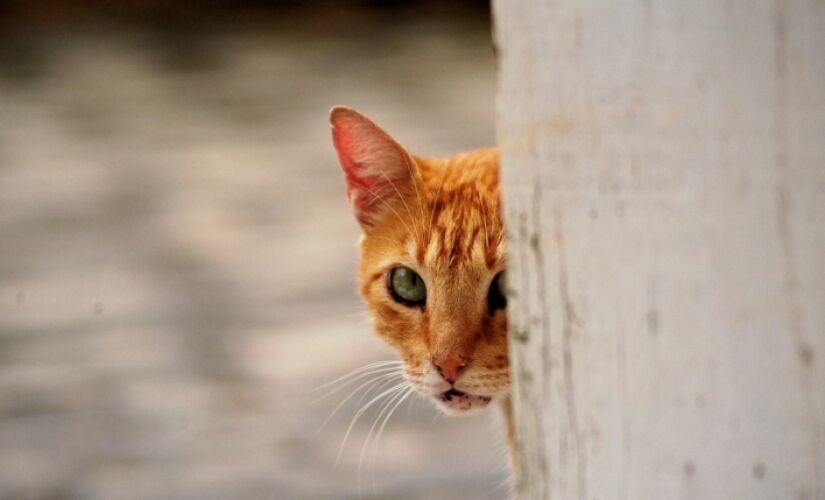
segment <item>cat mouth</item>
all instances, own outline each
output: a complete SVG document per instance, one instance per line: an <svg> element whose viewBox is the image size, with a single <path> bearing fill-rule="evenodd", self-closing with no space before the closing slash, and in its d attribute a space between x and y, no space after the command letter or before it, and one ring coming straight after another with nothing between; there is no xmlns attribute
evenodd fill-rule
<svg viewBox="0 0 825 500"><path fill-rule="evenodd" d="M474 395L453 388L436 396L437 398L448 413L457 414L464 414L485 407L492 401L492 397L488 396Z"/></svg>

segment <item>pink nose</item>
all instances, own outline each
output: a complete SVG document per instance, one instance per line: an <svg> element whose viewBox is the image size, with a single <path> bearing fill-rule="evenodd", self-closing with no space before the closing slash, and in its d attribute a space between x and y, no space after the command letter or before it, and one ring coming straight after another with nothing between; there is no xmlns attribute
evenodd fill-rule
<svg viewBox="0 0 825 500"><path fill-rule="evenodd" d="M439 373L445 380L451 384L455 383L457 379L466 367L466 362L461 358L457 356L448 356L440 358L433 358L433 364Z"/></svg>

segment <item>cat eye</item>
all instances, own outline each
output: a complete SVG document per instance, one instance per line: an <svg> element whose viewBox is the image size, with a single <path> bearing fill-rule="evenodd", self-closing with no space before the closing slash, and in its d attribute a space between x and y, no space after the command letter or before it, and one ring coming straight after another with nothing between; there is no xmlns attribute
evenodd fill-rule
<svg viewBox="0 0 825 500"><path fill-rule="evenodd" d="M488 309L490 314L492 314L497 310L505 308L507 304L506 293L506 274L504 270L496 275L491 284L488 296Z"/></svg>
<svg viewBox="0 0 825 500"><path fill-rule="evenodd" d="M410 306L423 306L426 300L426 287L422 278L416 272L409 268L405 267L396 267L391 270L389 276L389 289L393 298L398 302Z"/></svg>

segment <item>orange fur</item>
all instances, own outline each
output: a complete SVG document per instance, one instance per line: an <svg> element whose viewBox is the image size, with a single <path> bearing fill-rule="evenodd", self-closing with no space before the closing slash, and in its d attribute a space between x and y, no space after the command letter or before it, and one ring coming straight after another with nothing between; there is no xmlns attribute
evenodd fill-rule
<svg viewBox="0 0 825 500"><path fill-rule="evenodd" d="M370 120L349 108L335 107L331 113L334 143L347 179L347 189L355 214L363 229L359 277L360 291L370 310L377 334L397 350L404 361L406 378L420 394L431 397L445 412L462 415L485 406L494 399L506 404L509 385L506 308L489 311L487 299L493 279L504 269L506 258L506 238L501 216L498 151L494 149L482 149L442 159L413 156ZM395 301L388 287L389 271L398 266L405 266L419 274L426 284L427 298L424 307L411 307ZM442 397L450 388L466 394L464 404L458 405ZM441 367L455 367L457 362L462 367L454 383L438 372Z"/></svg>

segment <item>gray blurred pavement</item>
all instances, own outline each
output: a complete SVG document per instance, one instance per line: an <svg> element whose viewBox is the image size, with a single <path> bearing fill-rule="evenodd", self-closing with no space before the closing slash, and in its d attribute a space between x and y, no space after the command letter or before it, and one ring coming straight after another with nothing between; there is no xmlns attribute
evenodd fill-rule
<svg viewBox="0 0 825 500"><path fill-rule="evenodd" d="M394 357L371 332L354 288L358 229L345 202L342 180L330 143L326 114L331 104L348 103L370 114L416 153L437 155L493 144L494 59L486 29L416 21L363 37L327 37L290 32L224 32L218 35L164 38L145 33L55 34L2 40L0 59L0 499L358 499L359 458L375 412L367 413L354 428L337 469L334 457L357 406L348 403L320 433L318 427L347 391L319 401L311 389L366 363ZM401 407L388 424L377 455L374 490L368 466L363 468L361 498L408 499L504 499L505 454L495 415L458 420L438 417L427 401Z"/></svg>

